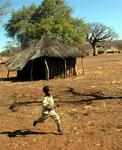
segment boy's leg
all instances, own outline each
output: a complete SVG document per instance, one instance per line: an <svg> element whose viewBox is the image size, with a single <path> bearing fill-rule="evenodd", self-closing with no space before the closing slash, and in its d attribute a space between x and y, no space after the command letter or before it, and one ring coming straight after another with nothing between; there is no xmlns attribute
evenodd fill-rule
<svg viewBox="0 0 122 150"><path fill-rule="evenodd" d="M49 116L49 114L44 114L43 112L42 116L33 122L33 124L34 128L37 124L37 123L41 123L45 121Z"/></svg>
<svg viewBox="0 0 122 150"><path fill-rule="evenodd" d="M57 123L58 133L59 131L62 135L63 133L63 132L60 127L60 123Z"/></svg>
<svg viewBox="0 0 122 150"><path fill-rule="evenodd" d="M58 114L53 110L50 112L50 116L53 120L54 119L55 122L57 126L58 132L62 133L63 135L63 131L61 130L60 123L60 118Z"/></svg>

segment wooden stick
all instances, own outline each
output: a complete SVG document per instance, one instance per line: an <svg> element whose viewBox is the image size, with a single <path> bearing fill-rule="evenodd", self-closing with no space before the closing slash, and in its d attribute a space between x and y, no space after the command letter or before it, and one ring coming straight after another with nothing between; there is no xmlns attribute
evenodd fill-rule
<svg viewBox="0 0 122 150"><path fill-rule="evenodd" d="M84 74L84 67L83 62L83 58L82 56L81 62L82 70L83 70L82 74Z"/></svg>
<svg viewBox="0 0 122 150"><path fill-rule="evenodd" d="M49 69L48 64L45 58L44 60L46 68L46 79L49 80Z"/></svg>
<svg viewBox="0 0 122 150"><path fill-rule="evenodd" d="M32 61L31 65L32 63L31 67L30 78L31 76L31 81L33 81L33 59Z"/></svg>

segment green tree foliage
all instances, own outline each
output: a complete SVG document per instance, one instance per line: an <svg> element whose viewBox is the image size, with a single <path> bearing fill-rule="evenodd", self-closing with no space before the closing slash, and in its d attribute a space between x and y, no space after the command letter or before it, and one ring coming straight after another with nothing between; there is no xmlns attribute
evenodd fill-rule
<svg viewBox="0 0 122 150"><path fill-rule="evenodd" d="M27 47L36 39L40 40L43 37L47 37L55 40L59 42L65 43L77 46L81 45L85 40L86 33L88 29L87 26L83 20L84 19L78 19L74 18L71 16L72 12L72 8L67 5L64 0L43 0L41 4L37 8L35 5L31 5L31 6L26 8L24 7L21 9L13 13L10 20L9 21L5 26L5 30L7 31L9 37L15 38L21 43L22 47Z"/></svg>
<svg viewBox="0 0 122 150"><path fill-rule="evenodd" d="M89 28L89 32L87 34L86 38L88 42L92 45L93 51L93 56L97 55L96 54L96 45L99 41L99 43L102 42L112 41L113 39L117 37L117 35L111 28L99 23L90 23L92 24L88 24Z"/></svg>
<svg viewBox="0 0 122 150"><path fill-rule="evenodd" d="M33 26L31 22L31 17L35 11L36 10L36 6L35 5L31 5L31 6L27 8L25 7L24 7L21 9L17 11L13 12L11 18L5 26L5 30L7 31L9 37L19 40L17 41L20 42L21 46L24 47L28 47L30 42L31 42L31 40L34 35L33 34L33 30L34 32Z"/></svg>

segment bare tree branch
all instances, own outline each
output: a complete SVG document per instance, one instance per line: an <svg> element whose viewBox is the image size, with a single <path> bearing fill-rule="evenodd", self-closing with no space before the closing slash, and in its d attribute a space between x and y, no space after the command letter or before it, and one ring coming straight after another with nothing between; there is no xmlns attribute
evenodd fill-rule
<svg viewBox="0 0 122 150"><path fill-rule="evenodd" d="M11 4L11 0L0 0L0 17L1 17L7 14L10 8Z"/></svg>
<svg viewBox="0 0 122 150"><path fill-rule="evenodd" d="M96 43L99 42L110 41L117 37L117 35L111 28L99 23L90 23L92 24L88 24L89 28L89 32L87 33L86 40L92 45L93 49L93 55L96 55L96 51L95 46L96 48Z"/></svg>

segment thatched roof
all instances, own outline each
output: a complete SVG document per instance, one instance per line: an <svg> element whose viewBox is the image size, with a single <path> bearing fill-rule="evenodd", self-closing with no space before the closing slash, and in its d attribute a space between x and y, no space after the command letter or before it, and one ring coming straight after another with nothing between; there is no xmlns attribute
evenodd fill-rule
<svg viewBox="0 0 122 150"><path fill-rule="evenodd" d="M27 49L20 52L19 52L9 59L6 64L7 69L11 71L14 70L22 70L24 67L28 62L28 61L33 60L40 57L53 57L66 58L70 58L70 57L74 58L79 57L84 57L85 55L84 53L77 48L76 47L72 47L68 45L60 44L48 39L43 39L38 42L32 47Z"/></svg>

